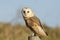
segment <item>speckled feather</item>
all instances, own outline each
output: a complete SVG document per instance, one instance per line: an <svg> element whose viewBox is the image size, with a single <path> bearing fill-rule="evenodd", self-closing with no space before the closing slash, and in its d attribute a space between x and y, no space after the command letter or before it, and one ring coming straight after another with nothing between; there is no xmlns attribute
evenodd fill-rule
<svg viewBox="0 0 60 40"><path fill-rule="evenodd" d="M28 28L32 29L30 30L32 31L36 34L40 36L41 34L46 36L45 31L44 33L43 28L39 19L35 16L34 17L26 18L24 18L25 21ZM43 32L43 33L42 34L42 32Z"/></svg>

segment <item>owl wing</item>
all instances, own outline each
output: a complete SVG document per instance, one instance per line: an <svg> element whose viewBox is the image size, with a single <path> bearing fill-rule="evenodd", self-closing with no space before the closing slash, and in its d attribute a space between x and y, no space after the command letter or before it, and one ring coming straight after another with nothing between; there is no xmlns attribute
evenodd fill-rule
<svg viewBox="0 0 60 40"><path fill-rule="evenodd" d="M35 16L36 17L32 17L30 20L34 23L30 23L34 25L32 27L37 34L40 35L46 36L46 34L43 29L43 28L39 19Z"/></svg>
<svg viewBox="0 0 60 40"><path fill-rule="evenodd" d="M43 28L40 21L39 20L35 15L34 17L32 17L28 19L29 18L25 19L25 20L27 27L29 27L33 32L38 34L40 36L41 35L45 36L43 35L47 36L46 35L43 29L41 28Z"/></svg>
<svg viewBox="0 0 60 40"><path fill-rule="evenodd" d="M43 27L40 20L38 20L40 19L35 16L30 19L37 24L43 29Z"/></svg>

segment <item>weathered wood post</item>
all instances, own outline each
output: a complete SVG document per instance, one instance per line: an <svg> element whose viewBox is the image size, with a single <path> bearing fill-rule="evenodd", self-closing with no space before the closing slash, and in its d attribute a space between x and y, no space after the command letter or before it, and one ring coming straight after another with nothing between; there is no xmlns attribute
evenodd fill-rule
<svg viewBox="0 0 60 40"><path fill-rule="evenodd" d="M28 40L42 40L37 36L30 36L29 35Z"/></svg>

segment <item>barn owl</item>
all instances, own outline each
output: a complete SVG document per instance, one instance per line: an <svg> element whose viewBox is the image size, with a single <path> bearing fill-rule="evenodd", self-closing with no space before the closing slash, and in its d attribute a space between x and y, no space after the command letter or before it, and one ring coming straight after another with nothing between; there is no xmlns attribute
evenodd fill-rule
<svg viewBox="0 0 60 40"><path fill-rule="evenodd" d="M47 36L47 35L44 31L40 21L35 15L31 8L27 7L23 7L25 8L22 8L21 13L22 11L22 15L25 21L26 25L34 34L34 35L43 36Z"/></svg>

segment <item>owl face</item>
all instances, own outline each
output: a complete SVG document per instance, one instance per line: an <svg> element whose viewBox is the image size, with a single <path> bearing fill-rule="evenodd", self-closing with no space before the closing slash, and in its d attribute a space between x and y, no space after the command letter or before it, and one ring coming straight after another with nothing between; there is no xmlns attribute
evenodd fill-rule
<svg viewBox="0 0 60 40"><path fill-rule="evenodd" d="M32 17L34 15L31 9L27 7L23 7L25 8L22 8L22 15L25 17Z"/></svg>

